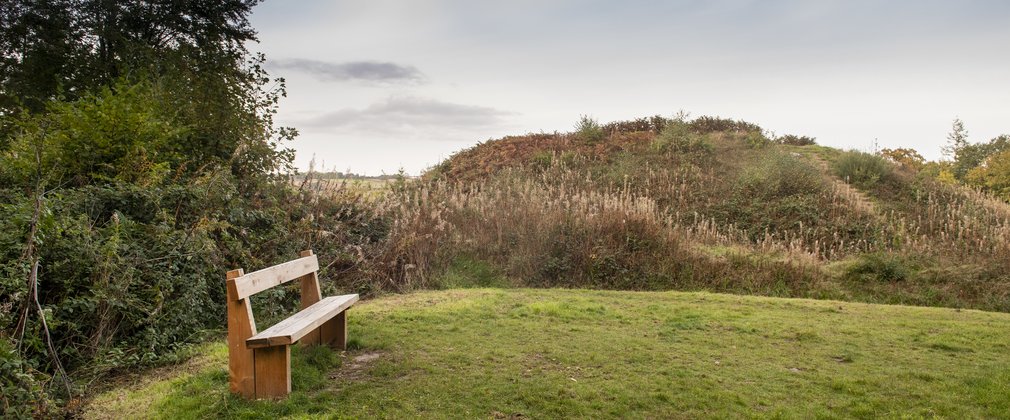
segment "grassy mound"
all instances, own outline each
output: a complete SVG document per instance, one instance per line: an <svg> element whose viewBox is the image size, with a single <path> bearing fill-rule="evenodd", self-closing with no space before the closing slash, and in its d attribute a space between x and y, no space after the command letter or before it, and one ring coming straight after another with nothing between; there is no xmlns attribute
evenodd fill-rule
<svg viewBox="0 0 1010 420"><path fill-rule="evenodd" d="M479 266L513 286L640 290L712 291L756 295L966 308L1010 312L1010 206L978 192L946 183L874 155L822 147L800 138L768 139L757 126L742 122L702 117L693 121L649 119L599 126L584 120L577 132L517 136L489 141L452 156L416 183L395 190L383 207L391 220L388 239L368 278L375 279L375 288L402 291L450 286L439 282L466 266Z"/></svg>
<svg viewBox="0 0 1010 420"><path fill-rule="evenodd" d="M300 351L293 360L294 393L284 402L247 402L230 396L227 389L227 357L224 343L209 344L204 354L183 367L144 376L141 381L104 392L89 407L86 418L344 417L433 418L450 417L685 417L897 417L1010 418L1010 329L1010 315L975 311L696 293L510 289L471 289L396 295L360 303L350 314L352 350L338 357L322 350Z"/></svg>

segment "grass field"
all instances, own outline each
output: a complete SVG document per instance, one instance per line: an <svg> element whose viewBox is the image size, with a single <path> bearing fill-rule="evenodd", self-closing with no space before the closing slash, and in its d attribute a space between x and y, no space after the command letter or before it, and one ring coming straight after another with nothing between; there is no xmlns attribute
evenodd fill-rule
<svg viewBox="0 0 1010 420"><path fill-rule="evenodd" d="M357 304L349 317L352 350L340 355L325 349L297 351L293 360L294 392L285 402L246 402L228 395L226 347L221 342L205 344L198 357L184 365L141 374L137 381L108 390L90 403L85 418L351 417L422 418L615 417L686 418L709 417L844 418L1010 418L1010 314L962 310L696 293L508 289L469 289L389 296Z"/></svg>

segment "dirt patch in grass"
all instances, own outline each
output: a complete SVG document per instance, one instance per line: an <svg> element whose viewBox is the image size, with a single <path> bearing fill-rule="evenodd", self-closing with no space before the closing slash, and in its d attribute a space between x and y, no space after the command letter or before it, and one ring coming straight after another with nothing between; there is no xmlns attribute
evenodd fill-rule
<svg viewBox="0 0 1010 420"><path fill-rule="evenodd" d="M383 356L383 352L377 351L366 351L356 353L346 352L340 356L343 360L341 367L329 374L329 379L336 381L338 386L340 382L360 380L366 376L370 367L379 359Z"/></svg>

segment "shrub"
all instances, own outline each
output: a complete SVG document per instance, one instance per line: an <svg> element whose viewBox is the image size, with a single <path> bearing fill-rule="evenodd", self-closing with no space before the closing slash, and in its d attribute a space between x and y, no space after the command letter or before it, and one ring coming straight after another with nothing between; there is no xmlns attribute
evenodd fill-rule
<svg viewBox="0 0 1010 420"><path fill-rule="evenodd" d="M819 170L801 159L780 152L769 152L761 158L757 164L750 166L741 173L736 183L738 188L748 196L768 199L783 198L795 195L816 195L826 191L827 183Z"/></svg>
<svg viewBox="0 0 1010 420"><path fill-rule="evenodd" d="M762 131L747 131L744 140L745 144L750 148L755 149L763 148L771 144L773 142L765 136Z"/></svg>
<svg viewBox="0 0 1010 420"><path fill-rule="evenodd" d="M541 151L534 154L530 159L529 163L531 167L537 170L545 170L551 166L554 160L553 155L549 152L545 151Z"/></svg>
<svg viewBox="0 0 1010 420"><path fill-rule="evenodd" d="M40 418L50 416L47 398L43 390L43 383L33 374L33 370L27 362L20 357L6 338L0 337L0 386L3 390L0 394L0 416L7 418Z"/></svg>
<svg viewBox="0 0 1010 420"><path fill-rule="evenodd" d="M578 123L575 128L576 130L575 134L580 139L588 143L596 143L605 139L606 135L603 129L596 120L586 115L582 115Z"/></svg>
<svg viewBox="0 0 1010 420"><path fill-rule="evenodd" d="M891 164L879 156L856 151L850 151L842 154L836 161L834 165L834 170L836 175L844 180L848 183L864 189L872 188L880 182L884 181L890 178L893 172L893 168Z"/></svg>
<svg viewBox="0 0 1010 420"><path fill-rule="evenodd" d="M385 234L381 223L363 214L359 197L337 191L333 195L301 193L287 184L264 184L253 198L238 194L238 181L228 173L221 173L182 184L149 187L120 183L60 190L46 197L40 219L36 252L40 263L38 293L56 351L75 384L80 386L113 371L177 361L187 344L207 338L205 332L223 328L224 271L238 267L254 269L292 258L299 250L312 248L334 271L353 272L358 256ZM0 309L0 337L11 336L23 308L29 309L24 336L16 360L0 354L0 369L22 372L9 392L5 383L4 395L33 394L31 376L45 376L43 382L52 381L53 371L42 326L25 283L28 265L23 256L32 217L34 199L0 189ZM293 301L298 295L286 288L256 298L271 301ZM49 386L50 395L29 404L44 406L48 397L65 398L63 387ZM255 314L263 320L274 318L281 305L261 305L278 309ZM352 290L355 285L346 278L339 288ZM329 281L323 286L331 290L337 286Z"/></svg>
<svg viewBox="0 0 1010 420"><path fill-rule="evenodd" d="M779 144L788 145L800 146L817 145L814 137L791 135L793 134L787 134L774 139L774 142Z"/></svg>
<svg viewBox="0 0 1010 420"><path fill-rule="evenodd" d="M871 253L863 255L845 271L845 277L851 280L882 282L895 282L907 280L915 271L914 263L898 255L887 253Z"/></svg>
<svg viewBox="0 0 1010 420"><path fill-rule="evenodd" d="M664 117L657 115L652 117L640 118L628 121L619 121L608 123L602 127L605 132L612 133L625 133L646 131L647 132L659 132L671 121Z"/></svg>
<svg viewBox="0 0 1010 420"><path fill-rule="evenodd" d="M736 120L707 116L703 116L694 120L689 123L691 130L697 133L702 134L717 132L761 132L762 128L755 124L740 120Z"/></svg>
<svg viewBox="0 0 1010 420"><path fill-rule="evenodd" d="M703 155L707 155L711 153L713 149L712 144L707 141L704 136L692 132L686 123L674 121L670 121L665 125L661 131L652 142L653 147L662 151L670 151L678 153L686 153Z"/></svg>
<svg viewBox="0 0 1010 420"><path fill-rule="evenodd" d="M828 184L821 172L804 160L770 149L763 152L755 163L747 166L736 178L733 183L732 195L722 200L719 208L724 220L733 224L747 233L751 240L762 240L767 232L783 233L788 232L804 233L797 230L803 226L813 226L819 222L823 213L822 199L827 191Z"/></svg>

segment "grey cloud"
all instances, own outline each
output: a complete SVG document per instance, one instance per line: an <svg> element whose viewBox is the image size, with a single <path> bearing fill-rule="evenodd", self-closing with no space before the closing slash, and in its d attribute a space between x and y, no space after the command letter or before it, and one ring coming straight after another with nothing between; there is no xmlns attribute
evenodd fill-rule
<svg viewBox="0 0 1010 420"><path fill-rule="evenodd" d="M361 129L376 132L390 133L405 130L424 130L433 129L455 131L466 131L492 127L499 127L505 124L505 118L515 114L489 107L451 103L428 98L409 97L399 97L395 96L361 109L344 109L328 113L303 121L304 126L323 128Z"/></svg>
<svg viewBox="0 0 1010 420"><path fill-rule="evenodd" d="M416 67L389 62L363 61L336 63L307 59L289 59L273 61L270 65L274 68L298 71L312 75L323 81L360 81L386 83L421 83L425 81L425 76Z"/></svg>

